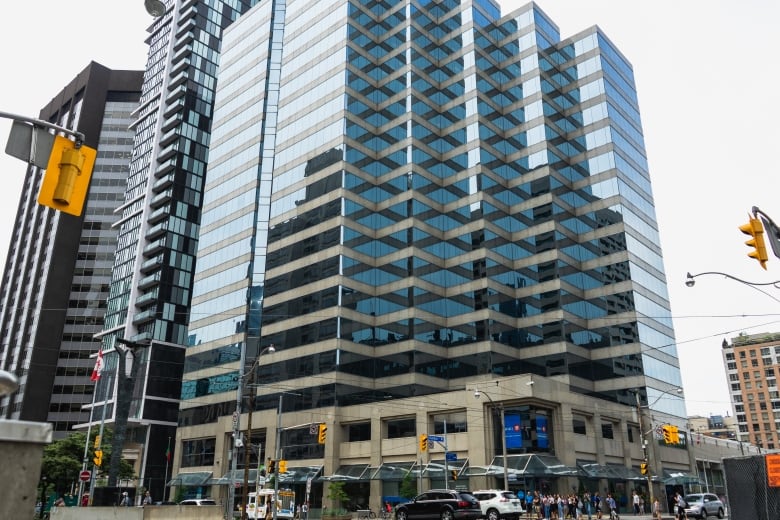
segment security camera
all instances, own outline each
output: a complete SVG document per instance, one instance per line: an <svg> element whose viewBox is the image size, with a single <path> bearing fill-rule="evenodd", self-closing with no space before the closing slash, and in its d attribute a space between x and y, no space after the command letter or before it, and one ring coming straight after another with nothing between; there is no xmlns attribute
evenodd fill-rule
<svg viewBox="0 0 780 520"><path fill-rule="evenodd" d="M481 397L481 394L479 390L477 388L474 392L474 397L478 399Z"/></svg>

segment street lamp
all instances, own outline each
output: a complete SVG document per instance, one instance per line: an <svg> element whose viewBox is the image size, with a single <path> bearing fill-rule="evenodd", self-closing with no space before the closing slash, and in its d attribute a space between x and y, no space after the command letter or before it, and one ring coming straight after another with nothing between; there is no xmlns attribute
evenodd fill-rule
<svg viewBox="0 0 780 520"><path fill-rule="evenodd" d="M497 407L500 413L501 431L502 456L503 464L504 489L509 489L508 468L506 440L505 414L503 402L495 403L487 392L481 391L477 388L474 392L474 398L479 399L483 393L488 399L493 407Z"/></svg>
<svg viewBox="0 0 780 520"><path fill-rule="evenodd" d="M165 13L166 7L164 3L160 0L145 0L144 2L145 8L150 15L156 18L161 16Z"/></svg>
<svg viewBox="0 0 780 520"><path fill-rule="evenodd" d="M231 451L230 491L228 505L228 518L232 518L235 505L235 476L237 472L237 459L236 448L241 446L240 434L240 418L244 384L244 380L249 376L253 376L262 356L267 353L276 352L273 344L261 350L248 371L239 376L236 394L236 408L234 415L233 443ZM248 410L247 427L247 439L244 445L245 451L244 485L243 498L244 503L241 512L240 518L244 520L246 512L249 465L251 442L252 416L256 394L256 386L252 385L251 403ZM242 359L240 365L243 370L245 362L245 349L241 350Z"/></svg>

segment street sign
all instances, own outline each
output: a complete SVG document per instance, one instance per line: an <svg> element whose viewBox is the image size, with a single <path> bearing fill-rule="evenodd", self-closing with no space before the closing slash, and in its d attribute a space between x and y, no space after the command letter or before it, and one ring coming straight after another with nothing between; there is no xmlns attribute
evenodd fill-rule
<svg viewBox="0 0 780 520"><path fill-rule="evenodd" d="M91 472L87 470L84 470L79 473L79 480L85 482L90 481L91 477Z"/></svg>
<svg viewBox="0 0 780 520"><path fill-rule="evenodd" d="M435 435L428 435L428 440L431 441L440 442L444 442L444 438L443 436Z"/></svg>
<svg viewBox="0 0 780 520"><path fill-rule="evenodd" d="M445 456L447 462L453 462L457 460L457 454L454 452L447 452Z"/></svg>

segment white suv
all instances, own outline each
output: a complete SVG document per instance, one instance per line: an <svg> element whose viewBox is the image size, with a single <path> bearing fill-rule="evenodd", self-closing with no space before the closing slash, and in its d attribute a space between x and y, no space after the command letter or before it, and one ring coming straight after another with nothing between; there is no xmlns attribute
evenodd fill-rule
<svg viewBox="0 0 780 520"><path fill-rule="evenodd" d="M482 490L478 491L473 491L472 495L478 499L483 514L487 520L497 520L501 519L518 520L521 514L525 513L522 502L514 492L505 490Z"/></svg>

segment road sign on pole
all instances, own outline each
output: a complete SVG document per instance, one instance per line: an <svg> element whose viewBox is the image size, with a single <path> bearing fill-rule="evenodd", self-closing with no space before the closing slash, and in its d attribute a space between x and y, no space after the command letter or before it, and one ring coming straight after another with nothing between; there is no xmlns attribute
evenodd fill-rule
<svg viewBox="0 0 780 520"><path fill-rule="evenodd" d="M87 470L84 470L79 473L79 477L80 481L85 482L90 481L91 477L91 472Z"/></svg>
<svg viewBox="0 0 780 520"><path fill-rule="evenodd" d="M439 442L444 442L444 438L443 436L435 435L428 435L428 439L432 441Z"/></svg>

